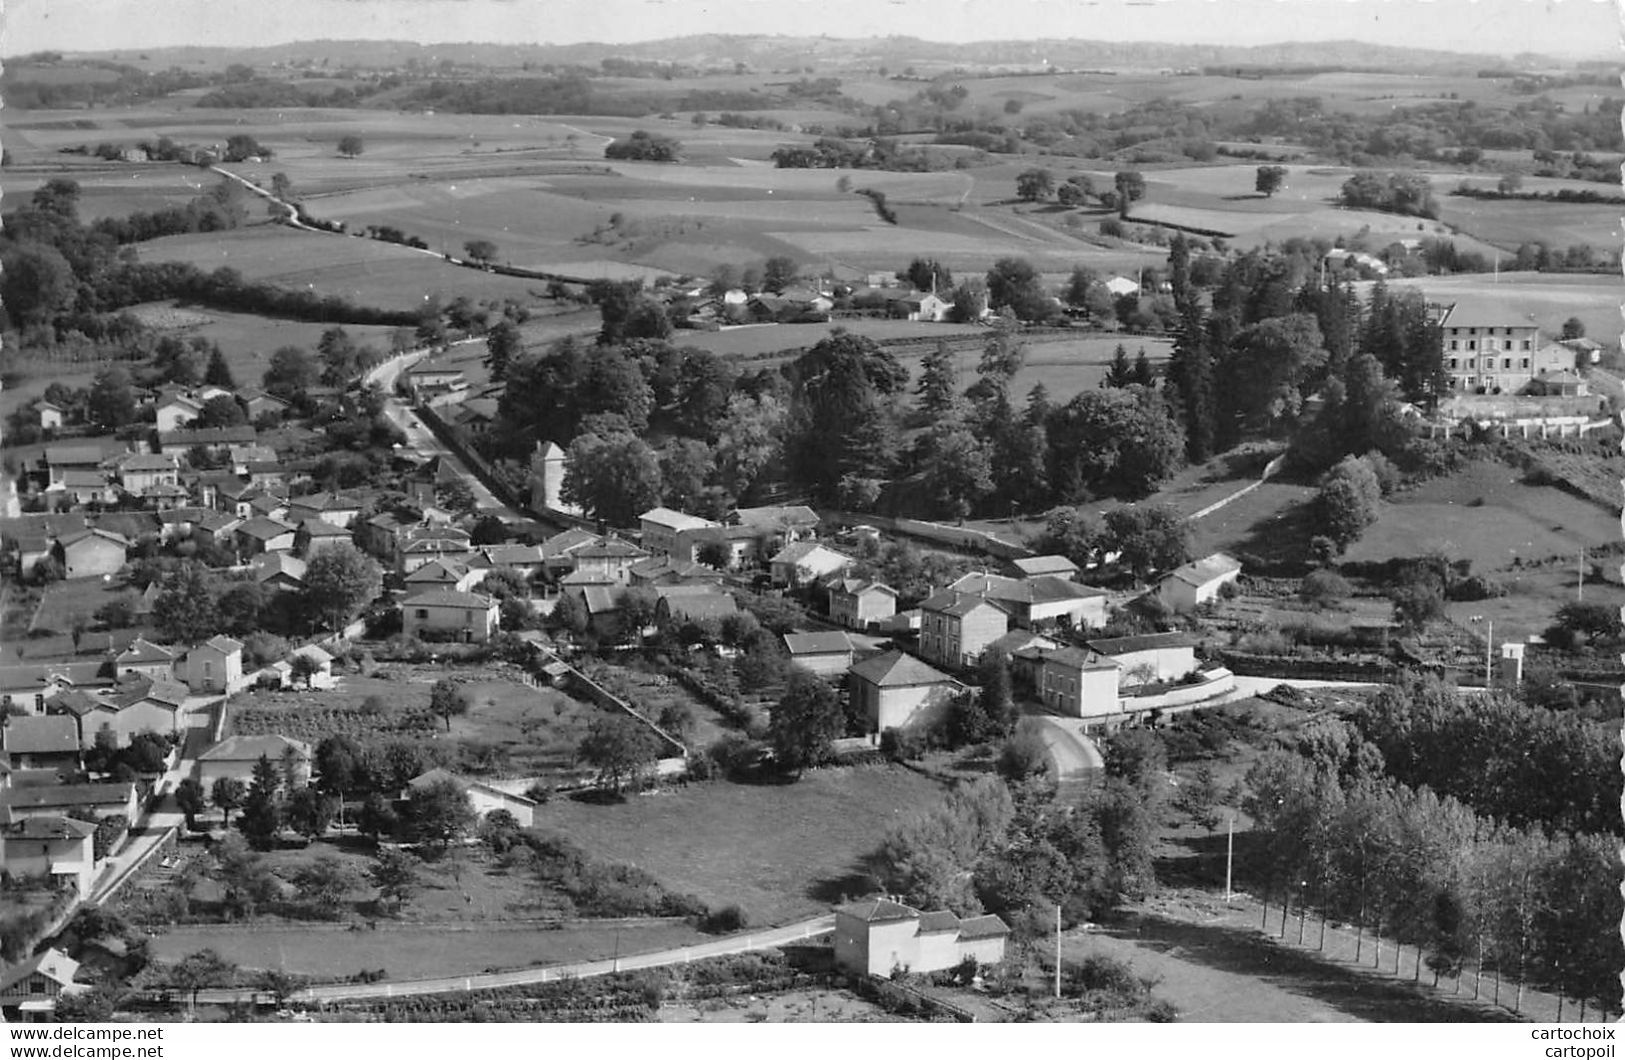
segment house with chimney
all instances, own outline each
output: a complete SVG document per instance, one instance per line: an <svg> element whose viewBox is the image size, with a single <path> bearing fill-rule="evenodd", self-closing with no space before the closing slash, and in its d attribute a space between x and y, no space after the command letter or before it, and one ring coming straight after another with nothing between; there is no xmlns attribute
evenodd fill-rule
<svg viewBox="0 0 1625 1060"><path fill-rule="evenodd" d="M1001 605L978 595L946 589L929 597L920 604L921 619L918 649L922 657L931 663L956 668L974 667L988 646L1008 632L1011 625L1011 614Z"/></svg>
<svg viewBox="0 0 1625 1060"><path fill-rule="evenodd" d="M961 683L917 658L898 650L854 663L848 671L848 687L853 707L864 714L868 733L877 735L889 729L903 729L933 726L945 717L955 697L965 690Z"/></svg>

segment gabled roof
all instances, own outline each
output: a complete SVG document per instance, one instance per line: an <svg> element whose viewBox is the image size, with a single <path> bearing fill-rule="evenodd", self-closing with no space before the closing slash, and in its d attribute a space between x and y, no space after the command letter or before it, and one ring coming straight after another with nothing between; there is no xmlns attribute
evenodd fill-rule
<svg viewBox="0 0 1625 1060"><path fill-rule="evenodd" d="M60 543L64 549L72 548L84 543L98 540L105 541L122 549L127 549L130 541L121 535L95 526L89 529L61 538Z"/></svg>
<svg viewBox="0 0 1625 1060"><path fill-rule="evenodd" d="M721 581L725 576L722 572L703 564L682 560L669 556L658 556L639 561L628 569L631 574L641 579L652 579L667 576L689 579L704 579L714 581Z"/></svg>
<svg viewBox="0 0 1625 1060"><path fill-rule="evenodd" d="M558 580L561 586L597 586L616 585L620 582L614 575L602 570L582 570L578 569L571 572Z"/></svg>
<svg viewBox="0 0 1625 1060"><path fill-rule="evenodd" d="M1010 929L1001 918L993 913L961 920L959 926L959 939L964 940L1005 936L1010 934Z"/></svg>
<svg viewBox="0 0 1625 1060"><path fill-rule="evenodd" d="M256 572L256 578L260 583L281 575L293 580L302 582L308 567L306 560L281 551L257 555L251 563Z"/></svg>
<svg viewBox="0 0 1625 1060"><path fill-rule="evenodd" d="M1238 572L1243 568L1239 561L1224 553L1215 553L1208 556L1184 565L1170 573L1169 577L1193 586L1200 587L1222 577Z"/></svg>
<svg viewBox="0 0 1625 1060"><path fill-rule="evenodd" d="M53 676L73 686L111 686L114 682L114 669L109 661L21 664L0 667L0 689L11 691L43 691Z"/></svg>
<svg viewBox="0 0 1625 1060"><path fill-rule="evenodd" d="M934 684L954 683L952 678L920 660L901 652L895 651L865 660L851 667L848 673L879 687L901 687Z"/></svg>
<svg viewBox="0 0 1625 1060"><path fill-rule="evenodd" d="M290 507L316 511L359 511L362 506L360 500L344 495L325 492L319 492L295 498L290 501Z"/></svg>
<svg viewBox="0 0 1625 1060"><path fill-rule="evenodd" d="M280 521L263 516L257 516L244 522L235 531L259 541L267 541L292 532L294 527Z"/></svg>
<svg viewBox="0 0 1625 1060"><path fill-rule="evenodd" d="M309 758L310 746L302 741L279 735L260 735L256 736L235 736L226 739L198 756L199 762L253 762L264 756L275 762L280 761L285 752L291 749L299 756Z"/></svg>
<svg viewBox="0 0 1625 1060"><path fill-rule="evenodd" d="M803 633L788 633L783 636L784 642L792 656L836 653L849 654L854 650L850 639L844 632L834 631L820 631Z"/></svg>
<svg viewBox="0 0 1625 1060"><path fill-rule="evenodd" d="M119 665L157 664L173 662L179 657L179 653L171 649L151 642L139 637L117 656L115 662Z"/></svg>
<svg viewBox="0 0 1625 1060"><path fill-rule="evenodd" d="M189 693L185 686L173 681L163 680L134 682L120 688L111 698L115 706L121 710L144 701L156 703L176 710L182 707Z"/></svg>
<svg viewBox="0 0 1625 1060"><path fill-rule="evenodd" d="M1008 613L1000 605L981 596L953 590L945 590L932 595L920 603L921 612L934 612L961 617L983 606L991 607L1003 613Z"/></svg>
<svg viewBox="0 0 1625 1060"><path fill-rule="evenodd" d="M253 443L257 437L257 431L251 426L234 426L197 429L182 429L158 433L160 444L164 446L182 446L203 445L224 446L236 443L242 444Z"/></svg>
<svg viewBox="0 0 1625 1060"><path fill-rule="evenodd" d="M32 810L48 808L94 806L121 806L127 804L134 789L132 782L104 783L15 786L0 793L0 809L9 808ZM73 724L72 719L64 718L59 719Z"/></svg>
<svg viewBox="0 0 1625 1060"><path fill-rule="evenodd" d="M988 650L1011 655L1031 649L1052 650L1058 647L1056 641L1027 629L1016 628L1011 630L988 645Z"/></svg>
<svg viewBox="0 0 1625 1060"><path fill-rule="evenodd" d="M427 562L405 577L405 583L409 585L430 584L454 584L468 576L470 568L454 560L436 559Z"/></svg>
<svg viewBox="0 0 1625 1060"><path fill-rule="evenodd" d="M104 488L110 483L106 472L98 471L66 470L61 476L64 487L70 489L93 488Z"/></svg>
<svg viewBox="0 0 1625 1060"><path fill-rule="evenodd" d="M135 453L119 462L119 470L123 472L174 471L179 467L174 455Z"/></svg>
<svg viewBox="0 0 1625 1060"><path fill-rule="evenodd" d="M863 579L843 579L834 583L829 587L832 593L854 596L866 594L873 592L880 592L896 598L900 595L896 590L885 584L875 581Z"/></svg>
<svg viewBox="0 0 1625 1060"><path fill-rule="evenodd" d="M706 593L669 595L662 598L670 616L693 620L724 617L738 612L738 607L734 597L720 593Z"/></svg>
<svg viewBox="0 0 1625 1060"><path fill-rule="evenodd" d="M53 467L77 465L92 466L99 465L107 455L102 446L94 444L62 444L45 446L44 455L46 464Z"/></svg>
<svg viewBox="0 0 1625 1060"><path fill-rule="evenodd" d="M4 991L17 984L25 981L38 973L63 986L72 984L79 964L61 951L51 948L5 970L0 972L0 991Z"/></svg>
<svg viewBox="0 0 1625 1060"><path fill-rule="evenodd" d="M598 539L598 535L580 528L572 528L544 540L540 546L544 559L557 557L569 554L579 548L590 544Z"/></svg>
<svg viewBox="0 0 1625 1060"><path fill-rule="evenodd" d="M427 591L410 597L403 601L403 606L422 607L450 607L485 610L495 605L494 598L473 593L439 589Z"/></svg>
<svg viewBox="0 0 1625 1060"><path fill-rule="evenodd" d="M774 564L799 564L812 555L821 551L847 563L855 562L850 557L817 541L797 541L786 546L769 560Z"/></svg>
<svg viewBox="0 0 1625 1060"><path fill-rule="evenodd" d="M958 933L961 928L961 922L958 916L949 911L943 911L929 912L921 914L917 934Z"/></svg>
<svg viewBox="0 0 1625 1060"><path fill-rule="evenodd" d="M582 590L582 598L589 615L607 614L619 610L624 590L614 585L590 585Z"/></svg>
<svg viewBox="0 0 1625 1060"><path fill-rule="evenodd" d="M1087 642L1089 649L1104 655L1118 655L1148 650L1193 647L1199 643L1199 639L1188 633L1176 631L1172 632L1092 640Z"/></svg>
<svg viewBox="0 0 1625 1060"><path fill-rule="evenodd" d="M224 654L229 654L242 651L243 643L225 635L215 635L198 647L207 647Z"/></svg>
<svg viewBox="0 0 1625 1060"><path fill-rule="evenodd" d="M112 713L117 710L111 703L99 696L80 689L69 689L50 698L46 704L48 710L64 712L80 718L99 710Z"/></svg>
<svg viewBox="0 0 1625 1060"><path fill-rule="evenodd" d="M949 587L953 591L972 594L1000 602L1032 605L1105 596L1104 591L1061 578L1046 575L1019 579L984 573L972 573L962 577Z"/></svg>
<svg viewBox="0 0 1625 1060"><path fill-rule="evenodd" d="M713 521L664 507L655 507L639 515L640 522L652 523L678 532L682 531L716 527L721 525Z"/></svg>
<svg viewBox="0 0 1625 1060"><path fill-rule="evenodd" d="M614 559L636 559L645 558L650 555L646 550L620 539L611 538L575 549L572 554L578 559L593 559L597 558Z"/></svg>
<svg viewBox="0 0 1625 1060"><path fill-rule="evenodd" d="M93 836L97 827L91 823L63 816L42 815L29 817L22 820L13 822L4 828L5 838L42 841L71 839L81 840Z"/></svg>
<svg viewBox="0 0 1625 1060"><path fill-rule="evenodd" d="M32 513L6 519L0 519L0 536L17 541L22 550L32 552L42 551L49 542L84 530L88 526L86 513L81 512L64 513Z"/></svg>
<svg viewBox="0 0 1625 1060"><path fill-rule="evenodd" d="M481 550L487 561L496 567L524 565L541 563L544 557L542 547L534 545L503 544L484 546Z"/></svg>
<svg viewBox="0 0 1625 1060"><path fill-rule="evenodd" d="M307 644L288 652L288 659L301 658L309 658L320 664L328 664L334 661L335 657L323 648L316 644Z"/></svg>
<svg viewBox="0 0 1625 1060"><path fill-rule="evenodd" d="M1046 650L1039 653L1046 664L1052 661L1059 665L1082 671L1115 670L1120 668L1120 664L1111 657L1072 646L1068 646L1053 650Z"/></svg>
<svg viewBox="0 0 1625 1060"><path fill-rule="evenodd" d="M461 791L474 790L525 806L533 807L539 804L525 796L509 793L478 780L458 774L442 768L436 767L408 781L408 788L418 789L440 783L452 783Z"/></svg>
<svg viewBox="0 0 1625 1060"><path fill-rule="evenodd" d="M79 749L77 728L72 718L61 715L37 715L11 718L0 735L0 741L9 754L49 754L76 753Z"/></svg>
<svg viewBox="0 0 1625 1060"><path fill-rule="evenodd" d="M912 908L897 902L883 898L872 898L853 902L839 908L838 913L854 917L865 923L871 923L917 919L921 914Z"/></svg>

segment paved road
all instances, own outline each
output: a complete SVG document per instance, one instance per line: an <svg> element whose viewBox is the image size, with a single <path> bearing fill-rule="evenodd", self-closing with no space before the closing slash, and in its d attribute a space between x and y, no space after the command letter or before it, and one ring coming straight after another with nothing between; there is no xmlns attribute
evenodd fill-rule
<svg viewBox="0 0 1625 1060"><path fill-rule="evenodd" d="M1069 802L1097 777L1103 768L1103 761L1093 741L1086 733L1082 719L1043 714L1034 715L1040 722L1040 737L1044 741L1057 782L1057 798Z"/></svg>
<svg viewBox="0 0 1625 1060"><path fill-rule="evenodd" d="M528 985L682 964L703 959L772 948L824 935L834 931L834 914L827 914L780 927L730 936L709 942L655 952L509 972L367 984L337 984L309 987L290 996L291 1001L311 1003L402 997ZM234 1003L247 1000L252 991L228 990L201 991L199 1003Z"/></svg>

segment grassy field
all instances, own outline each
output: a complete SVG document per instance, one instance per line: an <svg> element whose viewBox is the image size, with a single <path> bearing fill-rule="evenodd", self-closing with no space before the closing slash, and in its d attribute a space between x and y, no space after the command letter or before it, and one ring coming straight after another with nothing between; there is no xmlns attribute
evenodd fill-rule
<svg viewBox="0 0 1625 1060"><path fill-rule="evenodd" d="M607 858L635 863L673 890L694 894L712 906L739 903L755 925L784 922L826 911L830 905L867 890L868 884L850 877L892 824L941 799L940 785L898 766L816 770L794 783L774 785L703 784L637 797L616 806L554 799L541 814L538 827L563 834Z"/></svg>
<svg viewBox="0 0 1625 1060"><path fill-rule="evenodd" d="M1587 326L1587 333L1606 344L1616 343L1620 330L1620 298L1618 277L1604 275L1552 274L1504 272L1499 275L1469 274L1396 280L1389 283L1392 288L1413 287L1424 292L1429 300L1443 301L1466 300L1490 304L1516 317L1531 319L1554 336L1568 316L1576 316ZM1362 298L1368 297L1370 284L1358 284Z"/></svg>
<svg viewBox="0 0 1625 1060"><path fill-rule="evenodd" d="M99 608L134 591L128 589L119 581L105 581L100 577L86 577L54 583L46 590L32 624L33 629L51 631L58 634L69 634L73 628L76 618L81 618L91 625L96 625L92 617Z"/></svg>
<svg viewBox="0 0 1625 1060"><path fill-rule="evenodd" d="M344 238L276 226L237 230L232 232L172 236L139 245L140 260L185 262L207 270L229 265L248 279L266 281L293 289L309 287L324 295L337 295L361 305L408 310L420 307L428 297L438 295L444 302L463 295L478 299L512 298L524 303L534 302L541 285L536 281L500 276L454 265L405 247L363 238ZM461 255L462 240L447 249Z"/></svg>

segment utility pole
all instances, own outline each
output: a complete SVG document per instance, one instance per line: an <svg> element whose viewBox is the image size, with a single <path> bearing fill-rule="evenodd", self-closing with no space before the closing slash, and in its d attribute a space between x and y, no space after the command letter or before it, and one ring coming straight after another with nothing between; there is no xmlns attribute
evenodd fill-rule
<svg viewBox="0 0 1625 1060"><path fill-rule="evenodd" d="M1485 653L1485 683L1487 691L1492 686L1493 682L1492 666L1493 662L1493 618L1487 620L1486 648Z"/></svg>
<svg viewBox="0 0 1625 1060"><path fill-rule="evenodd" d="M1579 551L1577 591L1577 602L1583 602L1583 588L1585 568L1585 549L1583 545Z"/></svg>
<svg viewBox="0 0 1625 1060"><path fill-rule="evenodd" d="M1225 880L1225 900L1228 904L1232 899L1232 884L1234 841L1234 816L1233 812L1229 815L1227 835L1227 854Z"/></svg>
<svg viewBox="0 0 1625 1060"><path fill-rule="evenodd" d="M1061 910L1059 904L1056 904L1056 938L1054 995L1056 1000L1061 999Z"/></svg>

